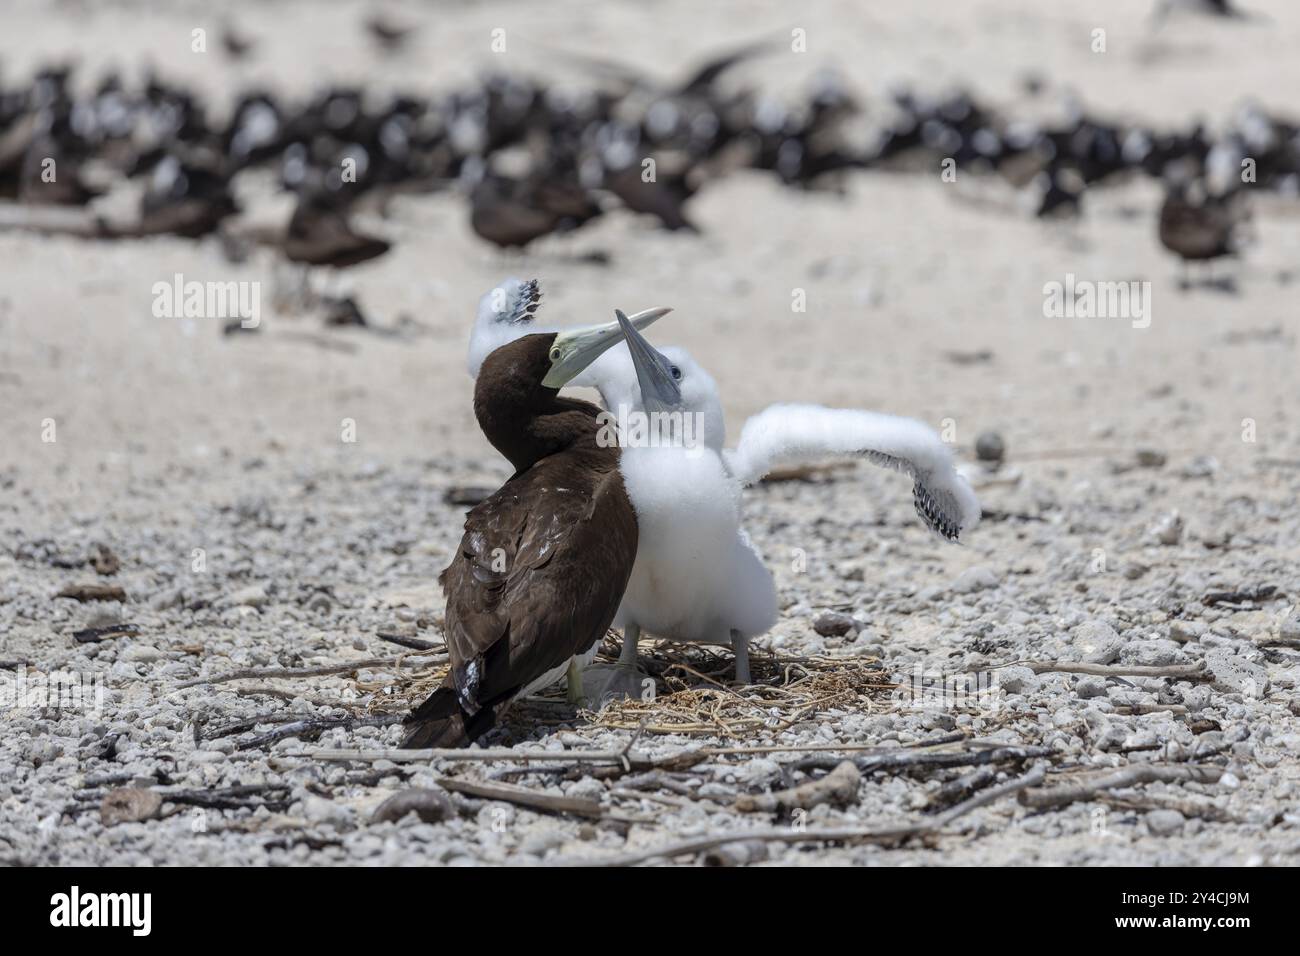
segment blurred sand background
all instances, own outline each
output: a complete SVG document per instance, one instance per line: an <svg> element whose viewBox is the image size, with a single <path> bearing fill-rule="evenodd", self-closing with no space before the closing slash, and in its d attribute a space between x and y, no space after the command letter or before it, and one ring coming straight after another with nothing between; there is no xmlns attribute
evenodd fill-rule
<svg viewBox="0 0 1300 956"><path fill-rule="evenodd" d="M793 191L758 173L738 173L706 188L691 206L703 236L670 235L623 211L574 235L551 237L521 256L497 253L471 235L463 200L451 193L398 202L389 220L363 224L396 242L393 252L344 278L378 323L410 315L429 332L413 342L340 332L357 350L345 355L278 336L306 320L268 314L264 336L232 342L212 322L153 318L151 286L179 271L191 280L260 280L267 313L274 254L231 267L212 241L88 242L0 233L0 464L58 497L51 472L91 499L116 495L131 475L178 466L217 474L222 456L338 454L340 418L356 419L359 441L342 452L384 459L403 453L481 453L462 352L477 297L507 273L542 277L551 322L602 320L614 308L671 304L678 312L656 329L656 341L688 346L722 383L731 429L771 400L797 398L957 421L958 441L968 446L979 429L998 428L1015 451L1159 441L1228 457L1295 450L1295 286L1290 284L1300 244L1295 207L1268 201L1255 210L1258 243L1242 265L1240 296L1178 291L1175 261L1155 240L1159 187L1147 179L1090 192L1082 221L1066 228L1033 221L973 177L943 184L936 175L851 174L845 196ZM809 52L771 55L739 68L743 79L791 96L821 68L842 70L871 107L896 82L938 91L955 85L1030 115L1069 88L1096 114L1183 128L1196 116L1212 124L1245 99L1288 113L1297 85L1300 11L1287 2L1250 4L1260 19L1237 23L1182 17L1154 27L1148 3L1030 4L1015 2L809 5L656 3L604 5L597 16L583 3L392 4L382 9L421 28L406 51L379 55L358 26L375 5L349 2L192 4L16 2L8 4L0 57L6 80L24 78L40 64L73 60L86 83L108 68L157 71L208 93L217 110L247 83L300 95L335 81L426 93L463 84L487 70L522 71L554 82L589 82L562 54L588 52L671 78L720 47L804 28ZM1097 280L1151 280L1154 322L1140 331L1117 319L1044 319L1042 286L1071 274ZM190 29L230 22L259 42L251 65L189 51ZM1257 348L1224 348L1225 334L1280 327L1283 335ZM992 363L958 368L943 350L991 350ZM613 255L609 269L576 262L576 255L599 248ZM1021 90L1026 76L1042 77L1048 91L1029 103ZM40 421L50 416L60 424L57 445L40 443ZM1090 34L1098 25L1108 30L1108 52L1090 52ZM1258 421L1257 445L1239 440L1244 417ZM507 53L488 50L494 27L507 29ZM289 215L290 202L278 195L261 216ZM790 312L795 288L807 291L807 314Z"/></svg>

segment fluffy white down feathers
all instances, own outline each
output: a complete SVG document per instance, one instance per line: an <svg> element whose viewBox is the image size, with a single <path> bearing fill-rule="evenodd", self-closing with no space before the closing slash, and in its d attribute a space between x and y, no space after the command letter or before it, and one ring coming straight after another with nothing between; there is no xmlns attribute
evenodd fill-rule
<svg viewBox="0 0 1300 956"><path fill-rule="evenodd" d="M494 350L524 335L549 331L554 329L532 325L532 321L540 303L541 293L537 280L525 281L512 277L504 280L481 297L477 310L475 324L471 333L467 357L467 368L471 378L476 379L483 363Z"/></svg>
<svg viewBox="0 0 1300 956"><path fill-rule="evenodd" d="M724 453L731 473L744 484L753 484L775 468L846 456L865 456L876 463L910 473L916 484L918 510L930 525L942 533L967 531L977 524L981 513L978 501L967 481L955 470L950 449L929 426L916 420L868 411L829 408L810 404L773 404L745 422L737 447ZM922 510L921 496L925 496L939 514L932 516Z"/></svg>
<svg viewBox="0 0 1300 956"><path fill-rule="evenodd" d="M636 624L656 636L685 641L728 643L732 628L750 637L771 629L777 618L777 599L772 576L740 527L740 485L726 471L717 453L705 448L696 453L679 447L624 448L620 468L629 497L637 514L639 534L636 561L614 625Z"/></svg>

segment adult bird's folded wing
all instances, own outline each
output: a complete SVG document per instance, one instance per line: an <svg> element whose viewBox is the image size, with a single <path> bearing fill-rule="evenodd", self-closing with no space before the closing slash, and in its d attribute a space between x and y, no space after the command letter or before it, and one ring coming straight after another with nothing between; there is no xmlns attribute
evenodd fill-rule
<svg viewBox="0 0 1300 956"><path fill-rule="evenodd" d="M876 464L906 473L913 478L915 508L928 527L953 540L979 522L980 505L968 482L955 470L950 449L929 426L916 420L868 411L829 408L810 404L776 404L749 419L743 427L737 447L724 453L730 473L744 484L753 484L776 468L820 461L837 457L862 457Z"/></svg>

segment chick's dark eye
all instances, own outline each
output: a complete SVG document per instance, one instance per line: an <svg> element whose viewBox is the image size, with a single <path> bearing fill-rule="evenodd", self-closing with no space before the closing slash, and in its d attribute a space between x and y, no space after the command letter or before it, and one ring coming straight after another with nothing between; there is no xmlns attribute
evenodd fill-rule
<svg viewBox="0 0 1300 956"><path fill-rule="evenodd" d="M670 372L674 380L680 381L682 377L682 373L679 367L675 366L670 366Z"/></svg>

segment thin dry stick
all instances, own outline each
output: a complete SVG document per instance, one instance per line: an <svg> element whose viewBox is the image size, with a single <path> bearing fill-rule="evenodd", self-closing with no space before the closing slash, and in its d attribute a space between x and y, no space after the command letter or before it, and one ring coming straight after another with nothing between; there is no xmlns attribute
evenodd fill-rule
<svg viewBox="0 0 1300 956"><path fill-rule="evenodd" d="M1300 637L1284 637L1280 635L1272 635L1255 639L1255 643L1259 646L1281 646L1293 648L1300 648Z"/></svg>
<svg viewBox="0 0 1300 956"><path fill-rule="evenodd" d="M264 696L282 700L291 701L300 698L317 707L345 707L354 706L362 702L357 699L328 698L306 692L300 689L288 689L272 687L267 684L230 688L228 692L244 697Z"/></svg>
<svg viewBox="0 0 1300 956"><path fill-rule="evenodd" d="M438 780L439 785L448 790L483 799L502 801L535 809L599 818L605 815L601 805L597 800L545 793L514 785L445 777Z"/></svg>
<svg viewBox="0 0 1300 956"><path fill-rule="evenodd" d="M177 688L186 688L208 684L213 684L245 679L276 679L331 675L351 672L360 669L399 666L406 660L407 654L394 658L374 658L338 664L324 665L302 668L252 668L239 670L220 675L202 677L179 683Z"/></svg>
<svg viewBox="0 0 1300 956"><path fill-rule="evenodd" d="M695 807L695 801L684 797L670 796L624 787L616 787L609 791L610 796L633 800L646 800L680 808Z"/></svg>
<svg viewBox="0 0 1300 956"><path fill-rule="evenodd" d="M278 711L253 716L229 723L213 727L208 727L204 724L199 725L198 740L215 740L228 736L254 730L259 724L283 724L303 719L303 715Z"/></svg>
<svg viewBox="0 0 1300 956"><path fill-rule="evenodd" d="M740 812L768 812L790 810L801 808L807 810L824 803L847 804L856 797L861 779L861 774L853 762L844 759L827 775L787 789L763 794L743 794L734 801L734 809Z"/></svg>
<svg viewBox="0 0 1300 956"><path fill-rule="evenodd" d="M1136 665L1108 665L1078 662L1060 661L1018 661L998 667L1025 666L1036 674L1050 672L1072 673L1099 676L1118 676L1163 677L1179 679L1214 679L1203 661L1193 664L1158 666Z"/></svg>
<svg viewBox="0 0 1300 956"><path fill-rule="evenodd" d="M1049 808L1092 799L1104 792L1154 782L1182 782L1217 783L1223 773L1223 768L1204 766L1159 766L1141 765L1126 768L1095 780L1021 793L1018 799L1022 805L1037 808Z"/></svg>
<svg viewBox="0 0 1300 956"><path fill-rule="evenodd" d="M666 790L684 796L693 796L693 788L683 780L676 777L672 773L657 769L624 777L620 782L618 789L624 791L636 791L654 789Z"/></svg>
<svg viewBox="0 0 1300 956"><path fill-rule="evenodd" d="M1175 715L1185 715L1189 713L1188 708L1184 705L1140 704L1121 706L1115 708L1115 713L1119 715L1143 715L1157 713L1167 713Z"/></svg>
<svg viewBox="0 0 1300 956"><path fill-rule="evenodd" d="M918 769L973 766L1012 761L1023 761L1051 755L1050 748L1038 746L1011 746L970 750L948 751L932 751L920 750L869 755L856 758L853 763L864 773L873 773L877 771L902 772ZM801 759L792 765L793 770L828 769L838 762L833 758L814 756Z"/></svg>
<svg viewBox="0 0 1300 956"><path fill-rule="evenodd" d="M258 784L238 785L210 790L154 788L168 802L219 809L238 809L273 804L283 809L289 805L289 784ZM249 799L253 797L271 793L282 795L278 798L268 798L260 804Z"/></svg>
<svg viewBox="0 0 1300 956"><path fill-rule="evenodd" d="M434 642L404 635L383 632L379 632L375 635L380 640L420 651L445 650L442 642ZM442 656L446 656L445 651Z"/></svg>
<svg viewBox="0 0 1300 956"><path fill-rule="evenodd" d="M859 765L866 770L911 768L920 766L939 767L971 766L1008 761L1025 760L1048 756L1051 752L1050 748L1039 745L988 747L972 751L940 751L936 752L916 751L888 753L878 757L858 757Z"/></svg>
<svg viewBox="0 0 1300 956"><path fill-rule="evenodd" d="M937 829L972 811L1013 793L1017 793L1038 785L1046 778L1046 764L1040 764L1022 776L999 786L988 789L936 817L932 825L921 825L921 829Z"/></svg>
<svg viewBox="0 0 1300 956"><path fill-rule="evenodd" d="M879 751L883 753L945 745L964 741L968 739L965 733L958 731L934 739L921 741L894 748L883 748L876 744L822 744L800 745L767 745L705 748L710 756L778 753L829 752L862 752ZM1006 746L1006 742L998 741L995 746Z"/></svg>
<svg viewBox="0 0 1300 956"><path fill-rule="evenodd" d="M1240 822L1237 818L1222 808L1209 802L1155 794L1145 794L1140 798L1123 796L1115 794L1103 794L1098 798L1111 805L1125 809L1149 811L1156 809L1173 809L1188 817L1198 817L1215 822Z"/></svg>
<svg viewBox="0 0 1300 956"><path fill-rule="evenodd" d="M617 750L589 751L520 751L509 748L469 749L446 749L430 748L405 750L393 749L371 750L356 750L338 749L313 751L307 755L320 760L370 762L385 760L396 762L417 762L439 760L466 762L480 762L510 760L550 762L557 761L620 763L626 759L630 762L645 762L640 758Z"/></svg>
<svg viewBox="0 0 1300 956"><path fill-rule="evenodd" d="M820 842L873 843L893 843L940 829L963 815L1010 794L1035 786L1045 778L1046 768L1040 765L1022 776L998 787L991 788L928 821L889 829L878 829L851 827L799 831L792 828L779 828L744 831L709 836L607 859L581 859L557 861L558 865L579 866L629 866L657 858L669 859L688 854L697 854L728 843L752 841L789 843Z"/></svg>
<svg viewBox="0 0 1300 956"><path fill-rule="evenodd" d="M360 727L380 727L387 726L400 722L404 717L395 714L364 717L351 716L338 718L305 718L286 723L274 729L239 743L236 749L243 750L256 749L290 737L297 737L307 733L318 734L326 730L337 728L351 730Z"/></svg>
<svg viewBox="0 0 1300 956"><path fill-rule="evenodd" d="M999 772L997 768L990 766L982 766L942 785L931 798L930 808L937 812L968 798L994 783Z"/></svg>
<svg viewBox="0 0 1300 956"><path fill-rule="evenodd" d="M302 695L299 691L260 685L252 687L235 688L230 691L237 695L246 697L265 696L288 701L292 701Z"/></svg>
<svg viewBox="0 0 1300 956"><path fill-rule="evenodd" d="M818 744L814 745L765 745L750 747L710 747L693 749L658 761L624 750L526 750L507 748L469 749L324 749L310 752L306 755L320 760L370 762L385 760L396 762L411 762L440 760L470 762L517 760L522 761L559 761L652 764L662 767L690 759L694 762L711 757L752 754L820 752L879 752L883 754L895 754L906 748L883 748L873 744ZM907 745L906 750L911 750L950 744L967 739L965 734L957 732L931 740L926 740ZM986 746L1007 747L1004 741L988 742L972 741Z"/></svg>

